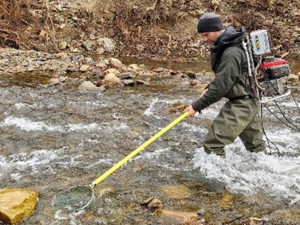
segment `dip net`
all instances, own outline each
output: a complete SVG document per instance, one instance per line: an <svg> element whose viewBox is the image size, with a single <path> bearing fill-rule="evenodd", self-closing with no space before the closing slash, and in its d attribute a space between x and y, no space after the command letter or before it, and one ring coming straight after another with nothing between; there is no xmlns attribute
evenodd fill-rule
<svg viewBox="0 0 300 225"><path fill-rule="evenodd" d="M56 195L52 203L52 204L56 210L66 210L71 211L83 209L87 207L90 204L94 198L94 193L93 189L89 186L77 186L65 190Z"/></svg>

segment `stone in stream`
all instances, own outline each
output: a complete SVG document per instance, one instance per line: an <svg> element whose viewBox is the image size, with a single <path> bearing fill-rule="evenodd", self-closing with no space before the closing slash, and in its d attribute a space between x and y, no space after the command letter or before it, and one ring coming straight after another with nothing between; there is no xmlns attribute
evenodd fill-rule
<svg viewBox="0 0 300 225"><path fill-rule="evenodd" d="M105 91L105 88L103 87L98 87L90 81L85 81L81 83L78 88L80 92L81 91Z"/></svg>
<svg viewBox="0 0 300 225"><path fill-rule="evenodd" d="M167 195L168 196L173 199L184 199L189 197L193 194L192 190L187 187L183 185L172 185L168 186L164 186L161 188Z"/></svg>
<svg viewBox="0 0 300 225"><path fill-rule="evenodd" d="M197 213L187 212L175 211L163 209L159 209L155 211L155 214L159 217L159 221L161 224L168 225L199 225L203 223L200 221L198 221L198 217Z"/></svg>
<svg viewBox="0 0 300 225"><path fill-rule="evenodd" d="M33 190L21 189L6 188L4 189L0 189L0 222L3 222L5 224L16 224L20 223L28 218L34 211L37 205L39 193L38 192Z"/></svg>
<svg viewBox="0 0 300 225"><path fill-rule="evenodd" d="M112 73L108 73L104 78L103 81L105 84L112 85L120 83L121 81L116 75Z"/></svg>
<svg viewBox="0 0 300 225"><path fill-rule="evenodd" d="M203 221L202 220L198 220L198 214L193 212L188 212L176 211L165 209L163 209L164 207L160 200L156 198L152 197L144 201L141 205L151 210L157 217L159 224L170 225L201 225Z"/></svg>

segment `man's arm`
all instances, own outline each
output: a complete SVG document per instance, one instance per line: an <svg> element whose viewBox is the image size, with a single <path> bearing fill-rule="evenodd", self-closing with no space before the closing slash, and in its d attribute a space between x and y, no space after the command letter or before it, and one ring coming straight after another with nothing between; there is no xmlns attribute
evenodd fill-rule
<svg viewBox="0 0 300 225"><path fill-rule="evenodd" d="M228 48L222 55L221 63L216 73L215 79L210 83L209 88L205 94L191 105L194 110L199 112L210 105L218 101L228 93L236 83L238 81L239 77L242 73L242 68L241 64L242 58L242 52L236 50L236 48Z"/></svg>

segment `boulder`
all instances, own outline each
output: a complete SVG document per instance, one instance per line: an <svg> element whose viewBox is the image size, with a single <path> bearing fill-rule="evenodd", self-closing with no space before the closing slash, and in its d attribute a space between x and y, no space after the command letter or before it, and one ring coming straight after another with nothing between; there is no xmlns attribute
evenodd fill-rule
<svg viewBox="0 0 300 225"><path fill-rule="evenodd" d="M37 205L39 193L37 191L24 189L19 189L7 188L5 189L0 189L0 225L2 221L5 224L18 224L27 219L34 211Z"/></svg>
<svg viewBox="0 0 300 225"><path fill-rule="evenodd" d="M115 47L115 45L112 39L106 38L99 38L97 41L97 42L99 46L99 47L103 47L104 48L106 52L111 53L114 51Z"/></svg>
<svg viewBox="0 0 300 225"><path fill-rule="evenodd" d="M55 84L59 84L60 83L60 79L58 78L51 78L49 81L50 86L51 85Z"/></svg>
<svg viewBox="0 0 300 225"><path fill-rule="evenodd" d="M120 83L121 81L116 75L112 73L109 73L104 77L103 82L109 85L112 85Z"/></svg>
<svg viewBox="0 0 300 225"><path fill-rule="evenodd" d="M115 68L119 70L121 70L125 67L123 63L118 59L114 58L110 58L109 61L110 65Z"/></svg>
<svg viewBox="0 0 300 225"><path fill-rule="evenodd" d="M82 65L80 68L81 73L82 72L85 72L89 70L90 66L89 68L89 65Z"/></svg>
<svg viewBox="0 0 300 225"><path fill-rule="evenodd" d="M98 87L90 81L85 81L78 86L80 87L78 87L80 91L92 90L96 90L103 91L103 88L99 87Z"/></svg>
<svg viewBox="0 0 300 225"><path fill-rule="evenodd" d="M109 74L110 73L116 75L117 77L120 73L117 69L113 68L110 68L106 70L105 69L104 74Z"/></svg>
<svg viewBox="0 0 300 225"><path fill-rule="evenodd" d="M140 69L140 67L136 64L131 64L127 67L131 70L136 71Z"/></svg>

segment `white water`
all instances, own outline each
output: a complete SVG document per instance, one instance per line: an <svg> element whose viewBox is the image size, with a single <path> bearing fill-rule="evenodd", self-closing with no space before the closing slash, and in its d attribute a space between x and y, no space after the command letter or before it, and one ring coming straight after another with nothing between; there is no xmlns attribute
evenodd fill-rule
<svg viewBox="0 0 300 225"><path fill-rule="evenodd" d="M253 195L257 193L264 193L272 198L285 199L289 201L291 205L300 202L300 192L299 188L300 184L300 133L285 128L277 130L266 130L268 138L274 142L284 156L269 155L264 153L251 153L247 151L239 139L225 148L226 154L226 158L222 158L214 154L206 154L202 148L196 148L193 152L193 158L190 163L194 170L198 170L209 179L220 182L230 191L234 193L240 193L246 195ZM203 111L201 115L197 114L196 119L206 118L212 120L217 116L220 105L216 104L211 107ZM159 117L155 109L155 104L171 104L175 101L162 100L154 99L151 105L144 113L149 116ZM206 136L207 130L189 123L188 118L177 126L187 129L191 132L198 132ZM144 157L154 158L158 158L159 154L163 154L166 149L155 150L152 154L144 154ZM295 103L284 103L289 107L295 107ZM272 153L276 152L273 146L267 150ZM183 170L187 170L188 168L180 168Z"/></svg>
<svg viewBox="0 0 300 225"><path fill-rule="evenodd" d="M23 117L20 118L12 116L7 116L1 124L0 122L0 127L10 126L14 126L18 128L23 131L29 132L38 131L52 131L63 132L82 131L87 130L85 131L102 130L102 129L111 130L128 129L127 125L123 123L117 123L113 124L109 123L95 124L97 123L83 124L68 124L63 126L59 125L47 125L46 123L42 122L32 121L31 119Z"/></svg>
<svg viewBox="0 0 300 225"><path fill-rule="evenodd" d="M268 155L261 153L250 153L245 150L241 141L237 140L232 144L226 147L227 158L223 159L213 154L207 155L202 148L186 149L181 150L187 152L191 155L192 160L183 166L166 162L159 165L168 171L184 171L195 170L205 175L205 178L220 182L231 192L252 195L258 193L264 193L272 197L278 197L286 199L292 204L297 204L300 200L300 160L299 156L288 156L291 155L299 155L299 150L300 137L299 133L294 132L286 128L278 130L267 130L268 137L277 144L281 153L285 153L284 156ZM33 151L29 153L20 153L12 154L6 157L0 155L0 178L8 174L14 181L22 181L22 178L27 175L42 175L57 174L62 170L66 171L78 166L87 170L98 167L102 164L111 165L117 160L101 155L97 158L90 159L92 163L85 162L85 157L77 151L72 152L66 147L59 149L48 149ZM0 123L0 127L5 128L9 127L19 131L32 132L39 131L43 136L43 132L60 132L65 133L77 131L81 132L102 131L116 131L120 130L124 132L130 131L130 126L114 113L112 116L120 118L110 123L104 121L100 123L92 122L85 124L80 123L76 124L55 125L50 123L33 119L28 116L19 116L7 115ZM185 133L192 134L197 133L205 136L207 131L205 128L192 123L203 118L213 120L217 115L221 104L216 104L200 113L193 119L186 119L173 128ZM173 104L180 102L186 102L185 98L175 100L155 98L144 111L144 117L158 121L171 122L171 117L162 112ZM150 152L143 152L133 160L139 161L147 159L151 159L163 162L164 158L168 158L172 152L172 148L167 147L165 148L156 148ZM102 144L83 136L83 139L77 147L81 149L88 149L84 144L96 146ZM19 109L29 107L27 104L17 103L15 107ZM67 218L57 213L55 219L62 220ZM197 141L191 134L188 141ZM285 103L290 107L295 107L291 104ZM77 103L72 103L75 108ZM133 151L137 146L132 146ZM76 221L74 216L71 220ZM274 148L269 150L274 152ZM154 127L158 129L163 127ZM148 131L152 133L155 131Z"/></svg>

